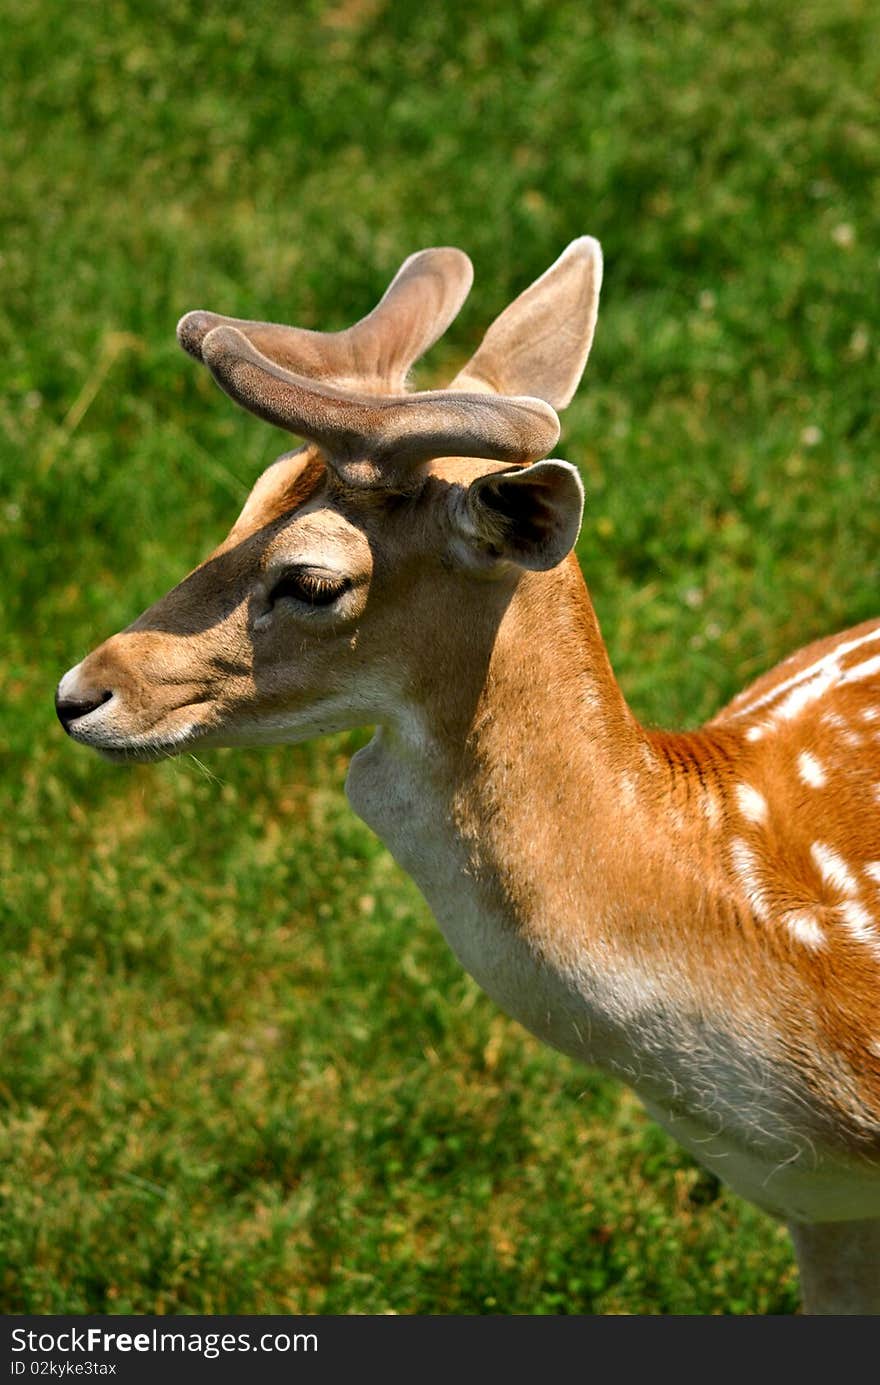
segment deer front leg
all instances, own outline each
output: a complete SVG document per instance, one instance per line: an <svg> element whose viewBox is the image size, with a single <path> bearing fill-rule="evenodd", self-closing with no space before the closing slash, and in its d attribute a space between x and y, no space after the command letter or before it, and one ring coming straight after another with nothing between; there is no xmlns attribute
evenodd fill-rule
<svg viewBox="0 0 880 1385"><path fill-rule="evenodd" d="M861 1221L814 1223L793 1223L789 1225L800 1273L804 1313L823 1315L849 1315L880 1314L880 1219Z"/></svg>

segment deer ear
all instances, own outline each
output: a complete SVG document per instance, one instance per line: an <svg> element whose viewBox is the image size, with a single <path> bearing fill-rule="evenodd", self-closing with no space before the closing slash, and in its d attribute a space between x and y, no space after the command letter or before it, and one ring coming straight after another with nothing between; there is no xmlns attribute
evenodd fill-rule
<svg viewBox="0 0 880 1385"><path fill-rule="evenodd" d="M459 520L459 529L472 559L482 566L501 559L530 570L545 571L558 565L574 547L581 525L584 502L583 486L575 466L560 460L544 460L524 468L492 473L478 478L469 485Z"/></svg>
<svg viewBox="0 0 880 1385"><path fill-rule="evenodd" d="M595 330L602 277L602 248L594 238L586 236L573 241L550 268L506 308L489 329L476 353L451 384L450 389L538 396L559 410L571 401L585 367Z"/></svg>

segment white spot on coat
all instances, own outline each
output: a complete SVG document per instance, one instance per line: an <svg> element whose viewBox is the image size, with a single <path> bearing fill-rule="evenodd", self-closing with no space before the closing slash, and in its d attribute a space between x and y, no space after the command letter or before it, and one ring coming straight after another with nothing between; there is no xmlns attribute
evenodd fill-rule
<svg viewBox="0 0 880 1385"><path fill-rule="evenodd" d="M756 855L744 840L737 838L730 843L730 853L733 867L746 896L756 916L765 923L769 917L769 909L765 890L760 880Z"/></svg>
<svg viewBox="0 0 880 1385"><path fill-rule="evenodd" d="M870 946L875 953L880 957L880 943L878 939L875 922L872 915L861 905L852 900L840 906L839 912L841 919L853 938Z"/></svg>
<svg viewBox="0 0 880 1385"><path fill-rule="evenodd" d="M768 808L766 800L762 794L748 784L743 783L736 786L736 794L739 808L742 815L749 821L760 825L767 820Z"/></svg>
<svg viewBox="0 0 880 1385"><path fill-rule="evenodd" d="M782 923L786 926L793 937L800 943L813 949L825 946L825 935L815 915L808 909L793 909L785 912L781 917Z"/></svg>
<svg viewBox="0 0 880 1385"><path fill-rule="evenodd" d="M858 893L857 881L843 858L828 845L817 841L812 844L810 850L813 861L826 884L846 894L853 895Z"/></svg>
<svg viewBox="0 0 880 1385"><path fill-rule="evenodd" d="M826 783L826 774L822 763L808 751L804 751L798 757L798 772L803 783L811 787L820 788Z"/></svg>
<svg viewBox="0 0 880 1385"><path fill-rule="evenodd" d="M637 796L635 779L628 773L623 773L620 778L619 784L621 800L628 806L632 806L635 802Z"/></svg>
<svg viewBox="0 0 880 1385"><path fill-rule="evenodd" d="M823 724L839 731L847 729L847 721L838 713L832 711L824 713L822 718Z"/></svg>
<svg viewBox="0 0 880 1385"><path fill-rule="evenodd" d="M760 708L782 696L806 681L810 681L817 678L824 679L827 672L831 677L831 682L841 674L840 662L847 654L867 643L880 640L880 624L866 634L840 644L812 664L800 670L755 699L736 709L731 715L737 716L750 715ZM813 700L812 694L808 700Z"/></svg>
<svg viewBox="0 0 880 1385"><path fill-rule="evenodd" d="M841 680L842 684L850 683L874 676L876 674L880 674L880 654L845 670Z"/></svg>
<svg viewBox="0 0 880 1385"><path fill-rule="evenodd" d="M781 720L793 720L809 705L825 694L838 680L839 671L836 665L823 670L807 681L793 688L775 710L775 716Z"/></svg>
<svg viewBox="0 0 880 1385"><path fill-rule="evenodd" d="M860 748L864 743L864 736L860 732L847 729L840 732L841 738L846 745L852 748Z"/></svg>

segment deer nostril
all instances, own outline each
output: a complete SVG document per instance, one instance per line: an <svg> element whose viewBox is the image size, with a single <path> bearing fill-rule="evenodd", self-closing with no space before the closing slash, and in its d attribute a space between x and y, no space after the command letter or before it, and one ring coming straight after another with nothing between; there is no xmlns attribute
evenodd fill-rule
<svg viewBox="0 0 880 1385"><path fill-rule="evenodd" d="M112 690L106 690L99 692L93 693L86 697L74 699L70 698L60 698L56 692L55 703L57 715L64 729L68 731L73 723L98 708L112 698L113 694Z"/></svg>

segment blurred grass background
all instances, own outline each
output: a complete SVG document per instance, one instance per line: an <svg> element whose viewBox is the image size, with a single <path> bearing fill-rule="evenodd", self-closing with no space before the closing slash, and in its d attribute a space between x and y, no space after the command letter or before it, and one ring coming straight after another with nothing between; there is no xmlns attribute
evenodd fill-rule
<svg viewBox="0 0 880 1385"><path fill-rule="evenodd" d="M603 309L587 380L565 417L561 454L580 464L589 500L580 554L619 677L638 714L651 723L693 725L792 646L877 613L879 490L876 441L880 11L866 0L524 2L485 7L357 0L299 4L112 0L100 5L0 2L2 461L2 1034L0 1158L0 1309L6 1312L790 1313L799 1299L785 1233L703 1176L618 1087L541 1048L485 1000L449 955L415 890L345 805L341 782L356 737L270 753L226 753L121 771L66 742L52 714L59 674L173 583L217 543L282 437L231 406L173 343L176 317L193 306L336 329L369 310L403 256L427 244L467 248L478 272L470 304L422 368L421 380L440 384L473 348L483 327L579 233L597 234L607 254Z"/></svg>

